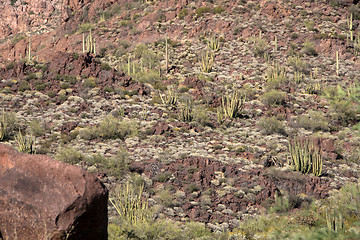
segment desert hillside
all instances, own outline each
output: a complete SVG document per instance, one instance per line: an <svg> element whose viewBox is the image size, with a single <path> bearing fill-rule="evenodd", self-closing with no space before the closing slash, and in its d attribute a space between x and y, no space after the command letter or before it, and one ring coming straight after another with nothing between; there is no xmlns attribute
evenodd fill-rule
<svg viewBox="0 0 360 240"><path fill-rule="evenodd" d="M141 1L119 0L3 0L0 5L0 142L29 154L44 154L68 164L75 165L97 175L109 190L109 239L227 239L360 239L360 25L360 4L355 0L211 0L203 1L175 0Z"/></svg>

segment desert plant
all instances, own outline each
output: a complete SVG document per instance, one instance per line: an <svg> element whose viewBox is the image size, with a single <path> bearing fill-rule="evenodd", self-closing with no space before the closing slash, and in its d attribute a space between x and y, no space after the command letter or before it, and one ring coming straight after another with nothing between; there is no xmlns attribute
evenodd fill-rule
<svg viewBox="0 0 360 240"><path fill-rule="evenodd" d="M308 113L309 114L304 114L298 117L298 125L301 127L314 131L321 131L319 130L328 131L329 129L329 124L323 112L310 110Z"/></svg>
<svg viewBox="0 0 360 240"><path fill-rule="evenodd" d="M177 97L175 93L175 89L173 88L169 88L167 94L166 92L163 96L159 91L159 95L161 100L164 105L172 106L176 106L177 101Z"/></svg>
<svg viewBox="0 0 360 240"><path fill-rule="evenodd" d="M314 43L307 40L306 41L303 45L303 49L302 50L304 54L311 56L317 56L317 53L315 49L315 45Z"/></svg>
<svg viewBox="0 0 360 240"><path fill-rule="evenodd" d="M252 37L251 39L253 43L253 47L252 52L253 52L255 57L265 57L268 49L269 47L266 41L266 40L263 39L260 32L258 37Z"/></svg>
<svg viewBox="0 0 360 240"><path fill-rule="evenodd" d="M200 61L201 67L201 71L205 73L210 73L212 70L214 63L214 54L212 52L208 51L207 51L201 55L201 63Z"/></svg>
<svg viewBox="0 0 360 240"><path fill-rule="evenodd" d="M304 77L303 73L296 71L294 74L293 81L297 84L301 83L304 78Z"/></svg>
<svg viewBox="0 0 360 240"><path fill-rule="evenodd" d="M309 83L306 88L306 93L309 94L320 94L318 93L322 92L322 87L320 83L321 82L316 82L318 83Z"/></svg>
<svg viewBox="0 0 360 240"><path fill-rule="evenodd" d="M79 163L84 159L84 155L78 151L73 148L61 148L56 155L56 159L66 163L74 165Z"/></svg>
<svg viewBox="0 0 360 240"><path fill-rule="evenodd" d="M0 117L0 141L2 141L5 137L7 133L7 119L6 119L4 110L3 108L2 113Z"/></svg>
<svg viewBox="0 0 360 240"><path fill-rule="evenodd" d="M122 220L132 225L150 220L151 216L149 206L146 198L142 198L143 195L144 185L142 185L137 189L133 184L128 181L125 186L123 185L118 188L115 192L115 196L112 200L110 197L110 201L116 210Z"/></svg>
<svg viewBox="0 0 360 240"><path fill-rule="evenodd" d="M244 95L240 95L238 91L234 89L233 92L222 97L220 106L218 109L218 120L221 120L223 115L226 118L234 118L238 116L243 108L244 107L245 97Z"/></svg>
<svg viewBox="0 0 360 240"><path fill-rule="evenodd" d="M220 41L217 37L216 39L216 36L211 37L208 41L208 45L209 49L211 49L213 51L218 51L220 48Z"/></svg>
<svg viewBox="0 0 360 240"><path fill-rule="evenodd" d="M339 53L340 52L336 51L336 73L339 77Z"/></svg>
<svg viewBox="0 0 360 240"><path fill-rule="evenodd" d="M261 102L268 105L280 105L284 102L286 95L286 93L285 92L274 89L272 89L264 93L261 97Z"/></svg>
<svg viewBox="0 0 360 240"><path fill-rule="evenodd" d="M34 120L30 122L29 125L30 130L31 134L35 136L35 137L39 137L45 134L45 130L41 123L37 120Z"/></svg>
<svg viewBox="0 0 360 240"><path fill-rule="evenodd" d="M31 61L31 37L29 37L28 52L28 61Z"/></svg>
<svg viewBox="0 0 360 240"><path fill-rule="evenodd" d="M286 135L284 124L274 116L272 117L264 117L259 120L257 124L257 125L261 131L262 129L263 134L268 135L274 134L276 133L284 135Z"/></svg>
<svg viewBox="0 0 360 240"><path fill-rule="evenodd" d="M329 213L327 209L326 212L326 220L327 226L329 231L339 232L343 232L345 230L344 225L342 214L341 212L337 213L336 214L334 209L333 208L332 213Z"/></svg>
<svg viewBox="0 0 360 240"><path fill-rule="evenodd" d="M315 24L313 20L306 20L308 21L304 21L304 24L307 30L310 31L314 31L315 29Z"/></svg>
<svg viewBox="0 0 360 240"><path fill-rule="evenodd" d="M107 172L108 175L113 176L119 179L121 179L125 176L129 166L130 161L129 159L127 150L123 147L120 147L120 149L115 156L108 158L98 154L86 157L85 160L87 162L91 165L95 165L97 170Z"/></svg>
<svg viewBox="0 0 360 240"><path fill-rule="evenodd" d="M315 146L313 139L296 137L288 140L289 155L290 154L288 163L292 168L293 170L302 172L307 174L311 172L316 176L321 176L322 172L322 156L318 147Z"/></svg>
<svg viewBox="0 0 360 240"><path fill-rule="evenodd" d="M91 53L96 55L96 39L92 37L92 32L90 28L89 35L86 36L86 38L85 39L85 34L83 32L82 39L83 49L83 53Z"/></svg>
<svg viewBox="0 0 360 240"><path fill-rule="evenodd" d="M295 71L300 72L306 74L309 72L309 64L301 59L300 57L296 56L291 56L287 58L287 64L292 67Z"/></svg>
<svg viewBox="0 0 360 240"><path fill-rule="evenodd" d="M266 74L266 79L267 85L271 87L271 88L275 88L278 87L283 84L286 84L288 81L286 68L281 66L277 63L274 63L267 69Z"/></svg>
<svg viewBox="0 0 360 240"><path fill-rule="evenodd" d="M82 129L79 133L80 138L89 140L96 139L120 139L124 140L128 136L136 135L138 132L138 126L136 122L126 119L122 120L111 115L107 115L98 125Z"/></svg>
<svg viewBox="0 0 360 240"><path fill-rule="evenodd" d="M19 131L17 135L15 135L15 141L17 142L18 146L17 148L19 152L21 152L29 154L34 154L36 153L35 146L35 137L31 135L27 135L23 136L19 129Z"/></svg>
<svg viewBox="0 0 360 240"><path fill-rule="evenodd" d="M227 119L226 118L222 109L221 108L220 106L218 109L217 107L217 120L219 124L225 123L223 122Z"/></svg>
<svg viewBox="0 0 360 240"><path fill-rule="evenodd" d="M335 209L336 212L341 212L343 219L349 223L360 222L360 184L359 180L358 182L345 184L340 190L334 193L327 201L329 202L329 206Z"/></svg>
<svg viewBox="0 0 360 240"><path fill-rule="evenodd" d="M191 122L193 118L193 112L192 114L193 108L191 103L189 100L181 103L179 107L179 116L180 120L184 121L185 122Z"/></svg>

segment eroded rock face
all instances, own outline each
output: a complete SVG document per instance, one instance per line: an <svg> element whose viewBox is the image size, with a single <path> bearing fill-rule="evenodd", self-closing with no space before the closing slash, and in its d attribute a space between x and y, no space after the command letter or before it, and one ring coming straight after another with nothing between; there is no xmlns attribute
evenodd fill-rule
<svg viewBox="0 0 360 240"><path fill-rule="evenodd" d="M108 192L105 186L93 175L80 168L63 163L44 155L31 155L19 153L6 145L0 143L0 234L5 239L65 239L66 234L70 236L66 239L97 239L107 239L107 214Z"/></svg>

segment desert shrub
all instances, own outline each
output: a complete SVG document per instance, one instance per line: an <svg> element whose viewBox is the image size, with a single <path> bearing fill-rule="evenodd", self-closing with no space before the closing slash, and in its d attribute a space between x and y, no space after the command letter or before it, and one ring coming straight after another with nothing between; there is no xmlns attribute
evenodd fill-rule
<svg viewBox="0 0 360 240"><path fill-rule="evenodd" d="M3 109L1 109L0 120L0 141L8 139L10 136L15 134L15 130L16 132L20 127L20 126L16 117L16 114L12 112L7 112Z"/></svg>
<svg viewBox="0 0 360 240"><path fill-rule="evenodd" d="M152 179L156 182L160 182L162 183L166 182L171 178L172 174L171 172L163 172L158 174L153 178L155 179Z"/></svg>
<svg viewBox="0 0 360 240"><path fill-rule="evenodd" d="M354 86L344 89L339 85L335 87L330 87L326 88L324 92L325 96L330 102L330 114L332 121L339 124L344 126L355 122L357 119L356 115L359 113L359 97L360 88L355 84Z"/></svg>
<svg viewBox="0 0 360 240"><path fill-rule="evenodd" d="M317 56L317 53L315 49L315 45L314 43L307 40L303 45L303 47L302 52L307 55L312 56Z"/></svg>
<svg viewBox="0 0 360 240"><path fill-rule="evenodd" d="M37 120L34 120L30 122L29 125L30 130L31 134L35 136L35 137L39 137L45 134L45 130L41 123Z"/></svg>
<svg viewBox="0 0 360 240"><path fill-rule="evenodd" d="M269 49L269 45L267 44L266 40L261 38L262 37L254 37L252 38L253 46L252 51L255 57L265 57L266 54L268 49Z"/></svg>
<svg viewBox="0 0 360 240"><path fill-rule="evenodd" d="M307 30L310 31L314 31L315 29L315 24L313 20L307 20L303 22L305 23L304 24Z"/></svg>
<svg viewBox="0 0 360 240"><path fill-rule="evenodd" d="M166 207L173 207L175 205L174 202L174 195L169 188L165 188L161 190L156 194L157 199L159 199L162 205Z"/></svg>
<svg viewBox="0 0 360 240"><path fill-rule="evenodd" d="M61 148L56 155L56 159L66 163L74 165L75 164L79 163L84 159L84 155L73 148Z"/></svg>
<svg viewBox="0 0 360 240"><path fill-rule="evenodd" d="M216 6L215 8L214 6L213 13L216 14L220 14L226 10L221 6Z"/></svg>
<svg viewBox="0 0 360 240"><path fill-rule="evenodd" d="M138 44L135 48L134 50L135 58L140 60L141 59L142 59L142 63L144 68L152 69L156 68L159 64L160 63L161 55L155 52L146 45L144 44ZM168 44L170 45L169 42L168 40ZM164 45L165 47L165 42Z"/></svg>
<svg viewBox="0 0 360 240"><path fill-rule="evenodd" d="M12 40L11 43L14 44L18 43L20 41L25 38L25 36L20 34L16 34ZM15 0L11 0L12 2Z"/></svg>
<svg viewBox="0 0 360 240"><path fill-rule="evenodd" d="M107 63L103 62L102 64L101 62L101 70L108 71L112 70L112 67Z"/></svg>
<svg viewBox="0 0 360 240"><path fill-rule="evenodd" d="M35 73L31 73L27 76L26 76L25 80L28 80L37 79L37 77Z"/></svg>
<svg viewBox="0 0 360 240"><path fill-rule="evenodd" d="M341 100L339 101L332 101L330 105L330 115L332 120L337 123L344 126L348 125L350 123L355 122L357 113L358 113L358 110L353 102L346 100Z"/></svg>
<svg viewBox="0 0 360 240"><path fill-rule="evenodd" d="M260 119L257 123L258 128L264 133L262 134L268 135L275 134L275 133L279 134L286 135L285 127L284 126L283 122L279 121L275 116L271 117L264 117Z"/></svg>
<svg viewBox="0 0 360 240"><path fill-rule="evenodd" d="M45 90L46 86L47 85L43 83L39 83L35 85L35 90L37 91L41 91Z"/></svg>
<svg viewBox="0 0 360 240"><path fill-rule="evenodd" d="M188 9L185 8L181 10L180 11L178 15L179 19L184 19L188 14Z"/></svg>
<svg viewBox="0 0 360 240"><path fill-rule="evenodd" d="M48 91L47 93L46 91L46 95L50 97L51 98L52 98L56 97L56 93L53 91Z"/></svg>
<svg viewBox="0 0 360 240"><path fill-rule="evenodd" d="M23 80L19 82L19 85L18 90L21 92L23 92L27 90L30 90L30 86L28 82L24 80Z"/></svg>
<svg viewBox="0 0 360 240"><path fill-rule="evenodd" d="M81 24L78 26L78 30L80 33L84 33L89 32L89 31L94 29L94 26L92 24L88 23L84 23L82 24Z"/></svg>
<svg viewBox="0 0 360 240"><path fill-rule="evenodd" d="M349 152L347 154L345 157L345 158L348 162L359 163L360 163L360 148L358 145L357 147L353 149Z"/></svg>
<svg viewBox="0 0 360 240"><path fill-rule="evenodd" d="M309 67L310 67L308 63L302 60L300 57L296 56L289 56L287 60L288 65L293 67L295 71L300 72L306 74L309 72Z"/></svg>
<svg viewBox="0 0 360 240"><path fill-rule="evenodd" d="M134 121L128 120L122 120L111 115L108 115L99 125L85 128L81 130L79 134L80 138L89 140L94 139L120 139L124 140L127 136L136 135L138 131L138 125Z"/></svg>
<svg viewBox="0 0 360 240"><path fill-rule="evenodd" d="M34 154L36 153L35 146L35 137L27 134L23 135L20 130L19 131L14 137L15 140L18 146L17 147L18 151L21 152L28 154Z"/></svg>
<svg viewBox="0 0 360 240"><path fill-rule="evenodd" d="M96 165L96 168L101 171L105 171L111 176L113 176L119 178L119 179L124 177L129 168L129 165L130 161L128 155L128 153L125 148L122 147L117 153L116 155L109 158L107 158L98 154L87 157L86 160L89 164L94 165Z"/></svg>
<svg viewBox="0 0 360 240"><path fill-rule="evenodd" d="M266 74L266 84L268 88L278 88L282 85L287 84L289 81L287 76L287 72L285 67L283 67L276 63L275 63L267 69Z"/></svg>
<svg viewBox="0 0 360 240"><path fill-rule="evenodd" d="M261 97L261 102L268 105L279 105L281 104L285 101L286 95L287 94L283 92L275 89L272 89L264 93Z"/></svg>
<svg viewBox="0 0 360 240"><path fill-rule="evenodd" d="M196 8L195 15L196 13L197 17L201 17L206 13L207 13L211 12L211 8L209 7L201 7L197 9Z"/></svg>
<svg viewBox="0 0 360 240"><path fill-rule="evenodd" d="M86 79L85 79L82 84L83 87L88 88L94 88L96 85L96 79L91 77Z"/></svg>
<svg viewBox="0 0 360 240"><path fill-rule="evenodd" d="M360 223L360 186L359 182L357 183L351 183L344 185L341 189L328 199L329 205L330 206L336 210L336 211L341 213L346 220L350 223L354 223L356 222Z"/></svg>
<svg viewBox="0 0 360 240"><path fill-rule="evenodd" d="M14 62L8 62L10 63L6 64L6 68L5 66L6 70L10 70L14 68L15 65Z"/></svg>
<svg viewBox="0 0 360 240"><path fill-rule="evenodd" d="M211 124L209 117L207 113L207 109L206 105L196 105L194 108L193 115L196 122L204 126L208 125L212 125Z"/></svg>
<svg viewBox="0 0 360 240"><path fill-rule="evenodd" d="M324 131L328 131L329 129L329 124L323 112L310 110L308 113L309 114L304 114L298 117L298 126L309 130L315 131L319 131L323 130Z"/></svg>
<svg viewBox="0 0 360 240"><path fill-rule="evenodd" d="M159 71L153 70L149 70L147 71L139 72L133 75L134 79L139 82L144 83L149 83L155 85L159 83L161 79L160 74L159 76Z"/></svg>

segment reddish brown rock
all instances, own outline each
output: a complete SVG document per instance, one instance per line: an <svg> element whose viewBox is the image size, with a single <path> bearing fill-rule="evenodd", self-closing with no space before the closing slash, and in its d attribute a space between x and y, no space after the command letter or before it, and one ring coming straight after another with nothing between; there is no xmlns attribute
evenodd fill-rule
<svg viewBox="0 0 360 240"><path fill-rule="evenodd" d="M44 155L30 155L19 153L4 144L0 144L0 235L5 239L63 239L69 233L68 239L78 240L83 239L107 239L107 214L108 192L105 186L93 175L78 167L72 166L52 159Z"/></svg>

